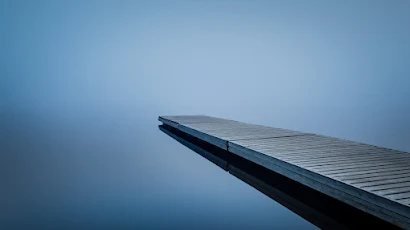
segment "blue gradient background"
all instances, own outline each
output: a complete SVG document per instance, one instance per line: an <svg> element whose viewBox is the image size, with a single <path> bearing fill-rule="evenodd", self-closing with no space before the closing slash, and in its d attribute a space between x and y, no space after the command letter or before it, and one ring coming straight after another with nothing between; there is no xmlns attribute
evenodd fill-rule
<svg viewBox="0 0 410 230"><path fill-rule="evenodd" d="M33 172L41 171L41 164L60 168L77 166L89 171L97 150L108 144L106 140L112 140L112 153L106 147L108 170L103 162L95 175L89 172L75 176L70 174L63 180L59 177L54 181L74 181L87 175L95 181L101 171L122 171L112 181L125 180L132 174L137 185L147 173L153 179L145 185L136 186L141 194L152 194L159 190L153 181L158 177L158 184L176 180L184 175L185 170L209 171L204 160L174 159L166 150L185 151L190 158L192 153L163 135L159 135L155 129L157 115L188 114L202 114L332 136L410 152L410 1L143 1L0 1L1 52L0 85L0 116L2 149L3 175L12 184L20 184L31 193L41 185L26 186L26 182L34 180ZM117 165L112 159L119 145L127 149ZM215 177L211 174L200 173L202 178L189 178L183 185ZM173 200L160 194L154 199L146 199L164 204ZM14 171L27 172L24 183L20 183ZM97 191L109 191L102 185L107 181L90 186ZM132 205L123 193L112 192L127 204ZM198 185L196 190L199 194L211 191ZM147 156L147 152L163 153L153 159ZM228 199L230 194L224 190L218 198ZM242 190L247 186L242 183L231 181ZM80 154L88 149L90 154L83 159ZM34 163L28 156L36 156L40 163ZM169 175L160 177L158 171L165 170ZM62 185L61 193L73 194ZM20 190L9 185L10 194ZM124 161L128 163L132 173L125 170ZM77 181L71 188L84 188ZM243 204L248 208L254 204L252 200ZM141 203L139 207L159 207ZM201 185L217 186L215 181ZM73 157L72 152L79 152L78 158ZM183 186L171 191L184 191ZM163 142L174 147L159 146ZM173 161L181 162L176 166L171 166ZM54 168L47 173L54 175ZM206 214L199 212L196 217Z"/></svg>

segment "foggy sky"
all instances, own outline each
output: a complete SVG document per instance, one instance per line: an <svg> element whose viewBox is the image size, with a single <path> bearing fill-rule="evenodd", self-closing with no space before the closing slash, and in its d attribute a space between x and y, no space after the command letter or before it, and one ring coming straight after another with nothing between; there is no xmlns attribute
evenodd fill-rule
<svg viewBox="0 0 410 230"><path fill-rule="evenodd" d="M410 1L341 1L337 3L325 1L138 1L75 1L68 3L49 1L1 1L0 6L1 49L2 53L0 108L3 114L35 112L47 116L68 116L86 111L132 110L143 116L155 119L159 115L188 114L202 114L332 136L403 150L410 151Z"/></svg>

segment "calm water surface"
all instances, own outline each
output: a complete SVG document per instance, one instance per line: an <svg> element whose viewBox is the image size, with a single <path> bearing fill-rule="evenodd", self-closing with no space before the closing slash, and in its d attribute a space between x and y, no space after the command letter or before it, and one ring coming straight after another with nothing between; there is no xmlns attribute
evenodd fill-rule
<svg viewBox="0 0 410 230"><path fill-rule="evenodd" d="M127 227L144 229L173 228L224 229L228 228L237 229L285 229L312 229L316 227L289 210L176 141L158 129L157 115L136 113L102 113L77 116L56 116L39 114L15 113L4 117L6 130L5 141L6 154L2 155L2 176L5 194L1 199L5 204L2 225L9 228L27 227L58 228L99 227Z"/></svg>

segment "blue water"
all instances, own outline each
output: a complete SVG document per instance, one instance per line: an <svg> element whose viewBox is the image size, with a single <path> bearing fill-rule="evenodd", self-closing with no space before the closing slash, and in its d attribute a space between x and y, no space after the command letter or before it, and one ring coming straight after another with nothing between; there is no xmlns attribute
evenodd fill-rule
<svg viewBox="0 0 410 230"><path fill-rule="evenodd" d="M2 177L5 181L2 194L6 205L2 209L2 224L8 228L14 227L65 228L98 228L113 227L118 228L157 229L161 228L172 229L182 228L215 229L270 229L274 228L281 229L313 229L313 225L255 189L215 165L163 133L158 128L157 116L151 117L134 112L120 113L106 111L105 113L95 113L83 114L76 117L50 116L20 113L9 114L6 118L6 154L2 155Z"/></svg>

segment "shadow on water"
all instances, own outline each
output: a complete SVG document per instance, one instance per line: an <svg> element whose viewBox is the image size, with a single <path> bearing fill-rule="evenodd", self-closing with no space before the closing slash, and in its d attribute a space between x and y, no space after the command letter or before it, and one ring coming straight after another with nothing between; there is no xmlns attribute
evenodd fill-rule
<svg viewBox="0 0 410 230"><path fill-rule="evenodd" d="M360 229L372 227L376 227L382 229L397 229L397 227L391 224L369 214L348 205L335 199L320 193L292 180L229 152L221 149L167 125L160 125L159 129L179 142L246 183L250 185L303 218L320 228L325 229Z"/></svg>

